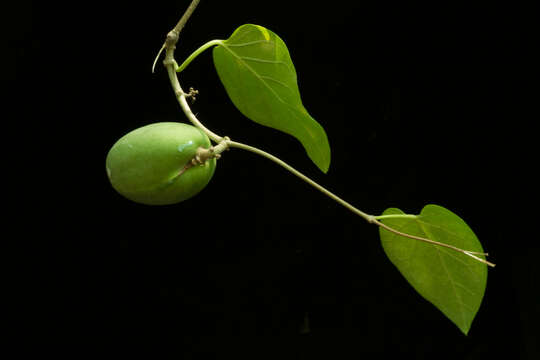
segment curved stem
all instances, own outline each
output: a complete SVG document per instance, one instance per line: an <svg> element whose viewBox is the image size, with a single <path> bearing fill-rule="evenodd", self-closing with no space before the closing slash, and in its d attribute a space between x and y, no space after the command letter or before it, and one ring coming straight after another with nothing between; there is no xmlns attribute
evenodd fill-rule
<svg viewBox="0 0 540 360"><path fill-rule="evenodd" d="M186 100L187 94L182 90L177 76L177 72L182 70L198 55L203 51L214 45L218 45L222 40L214 40L207 43L197 50L179 67L174 58L174 52L179 36L180 32L198 4L201 0L193 0L186 12L182 17L173 30L168 33L166 40L162 48L166 51L165 59L163 62L167 70L170 81L178 101L184 113L192 123L206 133L208 137L219 144L211 152L211 156L218 155L223 151L231 147L237 148L249 151L266 158L276 163L332 199L367 221L398 235L440 246L443 246L462 253L488 265L495 266L495 265L487 261L476 256L477 255L487 255L457 248L453 246L428 239L404 233L394 229L377 220L388 218L393 215L383 215L375 217L360 210L318 184L277 157L258 148L237 142L232 141L227 137L222 137L214 133L205 127L192 112ZM400 217L415 218L415 215L400 215Z"/></svg>
<svg viewBox="0 0 540 360"><path fill-rule="evenodd" d="M416 215L406 214L387 214L389 215L384 215L374 216L375 221L376 220L380 220L392 218L404 218L415 219L419 216Z"/></svg>
<svg viewBox="0 0 540 360"><path fill-rule="evenodd" d="M197 118L190 109L186 99L186 94L181 87L176 72L178 66L174 58L174 51L179 38L179 34L185 25L199 3L201 0L193 0L180 20L172 30L167 34L165 42L158 55L158 58L163 48L166 52L165 59L163 62L167 70L169 78L177 99L183 111L188 118L195 126L199 128L211 139L216 142L222 142L223 138L206 128Z"/></svg>
<svg viewBox="0 0 540 360"><path fill-rule="evenodd" d="M179 82L176 71L177 64L174 60L170 60L167 63L167 57L164 62L168 73L171 85L176 95L176 97L183 111L186 116L194 125L202 130L209 138L218 143L224 139L205 127L197 118L193 113L190 108L186 98L186 93L182 89Z"/></svg>
<svg viewBox="0 0 540 360"><path fill-rule="evenodd" d="M374 217L358 209L352 205L326 189L312 180L283 161L275 156L257 148L244 144L237 142L232 141L228 141L229 146L249 151L266 158L272 161L281 166L290 172L315 188L321 192L342 205L354 213L358 215L363 218L370 223L373 223Z"/></svg>
<svg viewBox="0 0 540 360"><path fill-rule="evenodd" d="M193 52L176 70L178 73L182 71L199 55L206 50L214 46L221 44L223 40L213 40L206 43Z"/></svg>
<svg viewBox="0 0 540 360"><path fill-rule="evenodd" d="M487 256L487 253L482 253L464 250L451 245L425 238L401 232L379 221L379 219L398 218L396 217L414 219L418 216L409 214L390 215L372 216L358 209L352 205L326 189L298 171L277 157L262 150L242 143L226 140L229 146L249 151L264 157L272 161L281 166L293 174L306 182L321 192L342 205L354 213L365 219L368 223L372 223L389 231L397 235L428 243L434 245L445 247L464 254L490 266L494 267L496 265L475 255L482 255Z"/></svg>

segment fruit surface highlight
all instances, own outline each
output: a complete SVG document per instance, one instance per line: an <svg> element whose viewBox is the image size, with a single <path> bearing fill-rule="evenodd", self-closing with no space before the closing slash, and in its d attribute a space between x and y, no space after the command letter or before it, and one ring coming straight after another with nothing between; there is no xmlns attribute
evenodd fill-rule
<svg viewBox="0 0 540 360"><path fill-rule="evenodd" d="M211 146L209 138L199 129L188 124L172 122L160 122L141 127L128 133L117 141L110 150L106 159L106 168L109 179L114 189L127 198L138 203L150 205L164 205L177 203L190 198L197 194L207 185L214 173L216 164L216 158L209 159L202 165L188 165L194 157L198 148L202 147L206 149Z"/></svg>

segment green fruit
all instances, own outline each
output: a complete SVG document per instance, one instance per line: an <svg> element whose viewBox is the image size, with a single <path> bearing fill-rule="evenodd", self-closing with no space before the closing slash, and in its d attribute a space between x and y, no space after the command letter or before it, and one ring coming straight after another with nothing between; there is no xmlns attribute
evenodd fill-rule
<svg viewBox="0 0 540 360"><path fill-rule="evenodd" d="M216 164L216 158L209 159L203 165L196 165L186 168L196 154L196 150L200 147L207 148L211 146L209 138L199 129L188 124L171 122L162 122L148 125L137 129L127 134L117 141L110 150L106 159L107 174L114 189L127 198L138 203L153 205L164 205L177 203L192 197L198 193L207 185L214 173Z"/></svg>

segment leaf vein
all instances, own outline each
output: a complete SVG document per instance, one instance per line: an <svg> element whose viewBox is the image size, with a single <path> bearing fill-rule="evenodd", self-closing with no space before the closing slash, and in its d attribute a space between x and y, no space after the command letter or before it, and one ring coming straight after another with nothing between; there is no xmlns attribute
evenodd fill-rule
<svg viewBox="0 0 540 360"><path fill-rule="evenodd" d="M401 258L400 261L405 262L409 264L417 247L416 246L418 242L414 241L415 242L411 242L411 243L413 247L410 251L408 257ZM391 239L397 239L407 241L411 240L412 239L405 238L399 235L392 233L388 232L391 237ZM411 224L407 222L404 222L403 225L399 226L394 226L395 229L401 232L405 232L404 228ZM386 230L382 229L384 230L382 231L388 231Z"/></svg>
<svg viewBox="0 0 540 360"><path fill-rule="evenodd" d="M261 76L250 66L240 56L230 49L228 44L221 44L225 49L229 51L232 55L242 62L242 63L255 77L259 79L272 94L281 102L291 108L295 108L294 106L288 103L284 100L279 95L264 79L269 79L282 84L292 91L289 86L277 80L270 77Z"/></svg>
<svg viewBox="0 0 540 360"><path fill-rule="evenodd" d="M448 256L463 264L474 276L476 280L482 280L478 278L479 274L473 270L470 263L468 263L451 252L444 249L438 249Z"/></svg>
<svg viewBox="0 0 540 360"><path fill-rule="evenodd" d="M293 74L295 79L296 79L296 75L295 71L291 69L290 65L286 62L281 60L273 60L265 59L254 57L243 56L239 56L239 58L243 60L267 64L276 64L285 66L290 73Z"/></svg>
<svg viewBox="0 0 540 360"><path fill-rule="evenodd" d="M288 65L286 62L278 60L269 60L260 58L243 56L239 56L239 58L245 60L249 61L265 63L278 64L282 64L288 67Z"/></svg>
<svg viewBox="0 0 540 360"><path fill-rule="evenodd" d="M459 235L447 230L447 229L441 226L431 223L427 223L423 221L422 221L417 218L413 221L417 221L427 234L427 230L426 228L427 226L437 228L451 236L456 237L454 238L460 239L461 237ZM438 250L442 251L442 252L460 262L465 265L468 270L479 280L478 278L479 274L473 270L470 263L468 263L462 259L461 259L455 255L449 252L444 249L438 248ZM478 249L476 250L480 250L482 249Z"/></svg>
<svg viewBox="0 0 540 360"><path fill-rule="evenodd" d="M456 285L464 290L470 294L474 296L476 296L476 293L464 285L458 282L455 282Z"/></svg>
<svg viewBox="0 0 540 360"><path fill-rule="evenodd" d="M445 271L454 291L455 298L457 303L460 304L464 307L466 307L461 298L456 288L455 282L448 269L445 262L443 257L441 256L441 252L438 246L433 245L437 251L438 256L440 260L442 266ZM463 323L462 321L463 326L466 326L467 322L465 316L465 312L463 308L460 312L462 319ZM433 237L424 225L420 225L425 234L429 237L427 238L433 238Z"/></svg>
<svg viewBox="0 0 540 360"><path fill-rule="evenodd" d="M459 239L460 237L460 235L450 231L446 228L432 223L429 223L422 221L419 217L415 219L415 220L422 224L427 225L432 227L437 228L454 237Z"/></svg>
<svg viewBox="0 0 540 360"><path fill-rule="evenodd" d="M289 85L274 78L269 76L260 75L261 80L262 79L269 80L281 85L286 88L290 91L292 91L292 90Z"/></svg>
<svg viewBox="0 0 540 360"><path fill-rule="evenodd" d="M228 47L231 46L227 44L227 45L223 44L223 47L229 51L232 55L242 62L242 63L255 77L259 79L276 98L281 102L285 104L287 104L275 91L267 82L263 80L261 76L238 55Z"/></svg>
<svg viewBox="0 0 540 360"><path fill-rule="evenodd" d="M224 46L233 47L243 47L257 44L261 43L265 43L274 44L274 42L269 40L254 40L256 41L252 41L243 43L232 44L228 43L229 44L223 44Z"/></svg>

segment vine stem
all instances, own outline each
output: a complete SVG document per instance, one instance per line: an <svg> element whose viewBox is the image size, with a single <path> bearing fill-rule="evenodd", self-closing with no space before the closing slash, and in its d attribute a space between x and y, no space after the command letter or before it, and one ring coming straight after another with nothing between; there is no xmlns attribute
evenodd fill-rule
<svg viewBox="0 0 540 360"><path fill-rule="evenodd" d="M416 219L417 215L406 214L386 215L376 216L370 215L360 210L323 187L275 156L260 149L234 141L226 140L229 146L249 151L266 158L281 166L290 172L351 211L356 214L365 219L368 223L372 223L384 229L397 235L448 248L455 251L460 252L492 267L496 265L475 255L482 255L487 256L487 253L464 250L451 245L439 242L429 239L401 232L379 221L379 219L396 218L401 218Z"/></svg>
<svg viewBox="0 0 540 360"><path fill-rule="evenodd" d="M178 79L176 71L177 65L175 59L168 59L169 55L174 52L167 50L167 54L164 63L166 67L170 82L176 95L178 101L184 113L188 118L195 126L199 128L211 139L216 143L220 143L224 138L216 134L207 128L200 122L192 111L187 101L188 94L185 93L181 87Z"/></svg>
<svg viewBox="0 0 540 360"><path fill-rule="evenodd" d="M154 66L163 50L165 50L165 58L163 62L167 70L170 82L180 106L187 117L193 124L207 134L208 137L219 145L210 149L212 156L219 156L221 152L231 147L246 150L266 158L276 163L343 206L367 221L397 235L448 248L471 257L474 259L490 266L495 266L495 264L489 262L475 255L482 255L487 256L487 253L481 253L464 250L456 247L429 239L401 232L379 221L384 218L395 217L413 218L416 215L387 215L375 216L365 213L326 189L277 157L258 148L238 142L232 141L227 137L220 136L208 129L200 122L192 111L187 101L191 94L183 91L179 83L177 71L186 67L193 58L187 59L180 69L174 58L174 51L179 38L179 34L201 0L193 0L180 20L172 30L168 33L165 41L154 62ZM210 46L215 45L211 43L202 46L201 51Z"/></svg>
<svg viewBox="0 0 540 360"><path fill-rule="evenodd" d="M203 52L208 49L214 46L219 45L223 43L223 40L212 40L201 46L190 55L175 71L179 73L183 71L192 61L194 59Z"/></svg>
<svg viewBox="0 0 540 360"><path fill-rule="evenodd" d="M177 41L180 33L191 16L198 5L200 1L201 0L192 0L191 4L188 7L181 18L171 32L171 33L175 33L176 40L174 41L175 45Z"/></svg>
<svg viewBox="0 0 540 360"><path fill-rule="evenodd" d="M375 222L375 217L364 212L358 209L352 205L331 192L292 167L280 159L273 155L255 147L233 141L228 141L229 146L249 151L256 154L264 157L272 161L281 166L310 185L356 214L363 218L370 223Z"/></svg>

